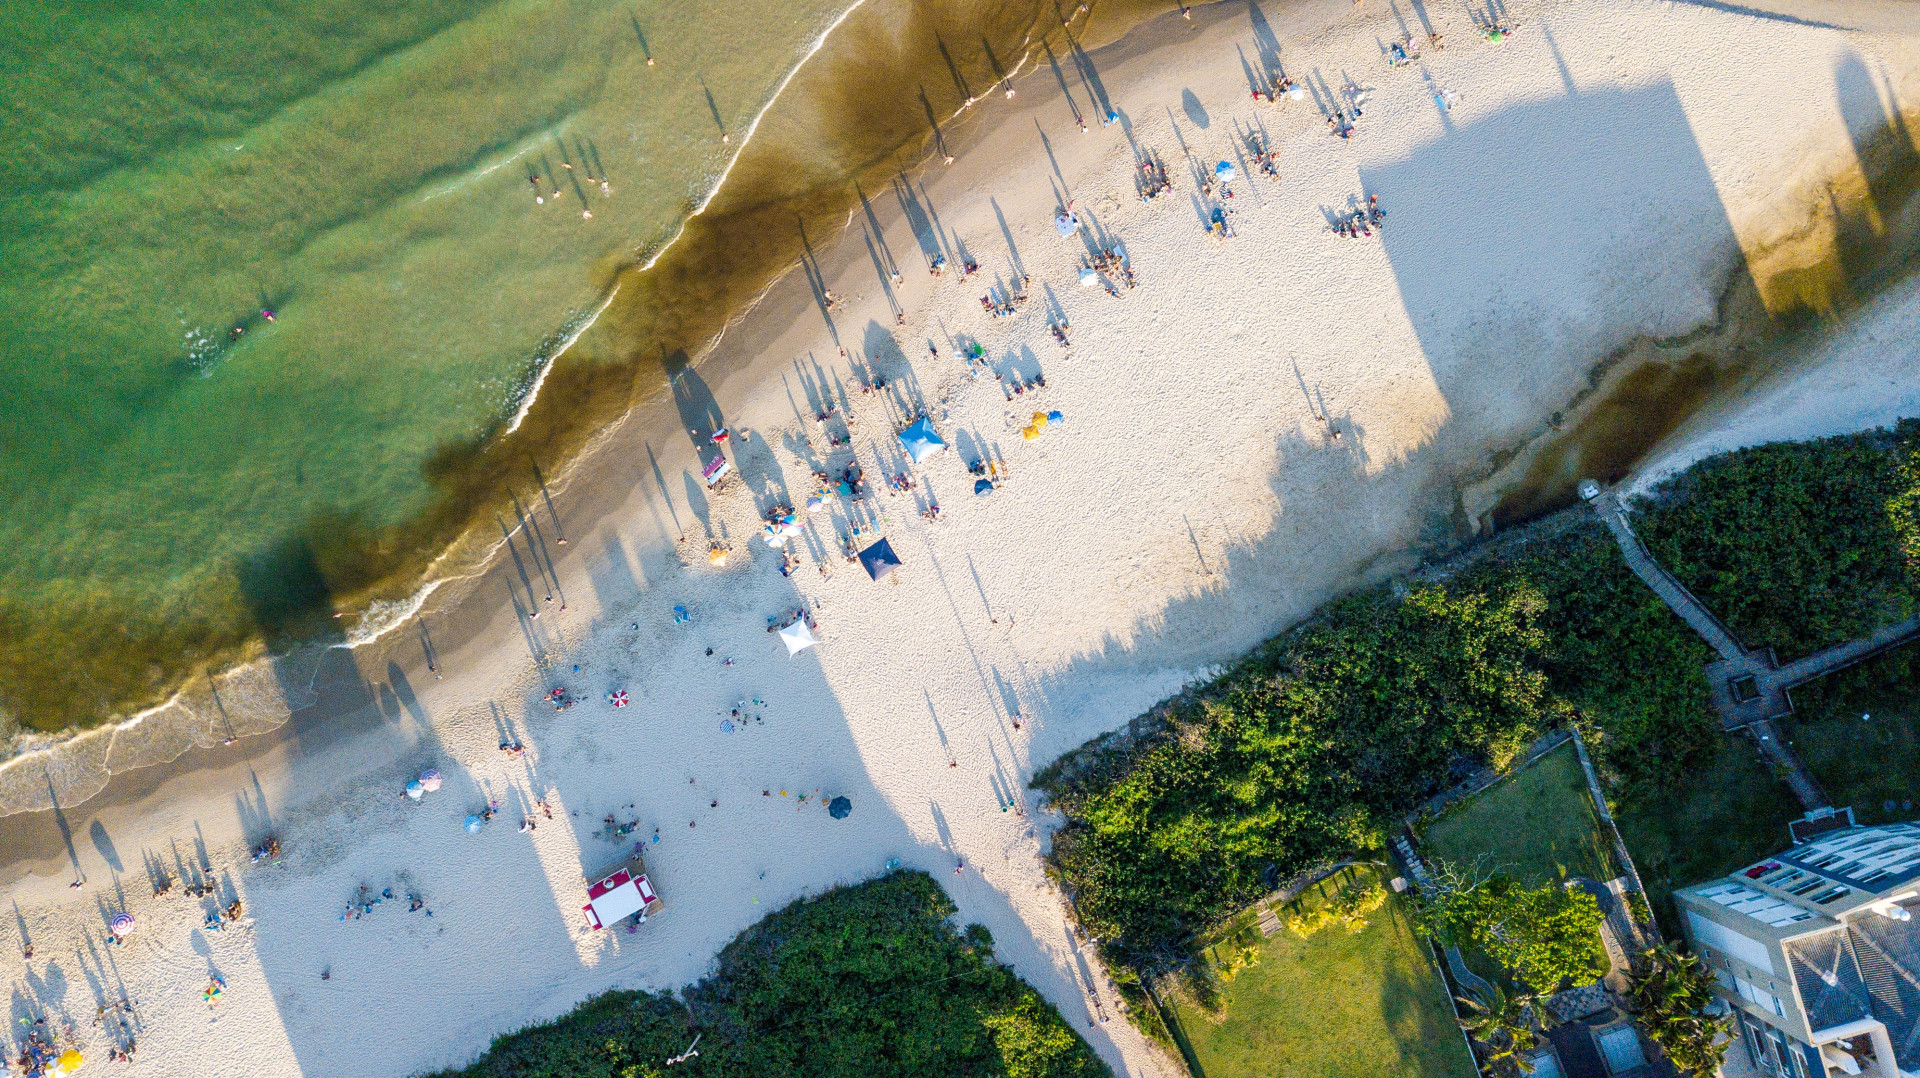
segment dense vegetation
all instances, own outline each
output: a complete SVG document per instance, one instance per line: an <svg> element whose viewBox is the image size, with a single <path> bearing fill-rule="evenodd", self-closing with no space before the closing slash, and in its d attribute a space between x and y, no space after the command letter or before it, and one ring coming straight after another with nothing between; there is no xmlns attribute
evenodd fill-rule
<svg viewBox="0 0 1920 1078"><path fill-rule="evenodd" d="M1379 592L1337 602L1314 624L1269 643L1218 680L1207 693L1164 710L1164 731L1148 747L1109 772L1068 777L1072 762L1044 773L1038 779L1073 820L1054 840L1053 863L1071 887L1081 921L1115 959L1154 970L1181 964L1197 932L1291 873L1350 849L1378 847L1396 818L1445 785L1450 765L1463 750L1501 763L1548 726L1552 710L1537 658L1546 640L1538 624L1544 601L1532 587L1463 593L1425 584L1401 599Z"/></svg>
<svg viewBox="0 0 1920 1078"><path fill-rule="evenodd" d="M554 1022L500 1038L479 1061L440 1078L689 1078L741 1075L782 1075L919 1078L944 1075L989 1078L1107 1078L1109 1071L1048 1003L992 957L991 938L981 925L959 930L948 921L956 907L933 880L922 873L904 871L792 904L745 931L721 952L714 974L681 994L614 991L589 1001ZM664 1061L684 1052L698 1036L698 1054L669 1068Z"/></svg>
<svg viewBox="0 0 1920 1078"><path fill-rule="evenodd" d="M1409 812L1448 783L1454 765L1463 760L1498 766L1557 721L1581 720L1610 775L1652 798L1718 747L1700 668L1708 651L1629 573L1605 530L1584 516L1572 516L1541 532L1496 543L1471 561L1398 596L1383 590L1339 601L1308 625L1270 641L1214 681L1156 711L1141 730L1081 749L1035 779L1071 819L1055 841L1054 866L1071 889L1082 922L1116 961L1145 974L1182 965L1198 933L1285 878L1352 849L1376 848Z"/></svg>
<svg viewBox="0 0 1920 1078"><path fill-rule="evenodd" d="M1653 553L1749 646L1772 646L1783 662L1913 615L1920 593L1914 574L1920 541L1920 425L1909 419L1895 428L1811 441L1758 446L1702 461L1661 487L1643 508L1635 527Z"/></svg>

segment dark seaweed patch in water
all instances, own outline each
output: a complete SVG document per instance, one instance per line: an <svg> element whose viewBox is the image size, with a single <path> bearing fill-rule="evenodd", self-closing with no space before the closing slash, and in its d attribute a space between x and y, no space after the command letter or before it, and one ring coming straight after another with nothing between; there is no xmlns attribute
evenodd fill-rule
<svg viewBox="0 0 1920 1078"><path fill-rule="evenodd" d="M1636 369L1619 380L1576 427L1564 433L1534 460L1520 484L1504 496L1491 513L1496 527L1508 527L1575 504L1577 482L1586 477L1609 483L1619 482L1642 456L1706 401L1730 385L1744 372L1742 367L1724 367L1704 353L1695 353L1677 364L1655 363Z"/></svg>

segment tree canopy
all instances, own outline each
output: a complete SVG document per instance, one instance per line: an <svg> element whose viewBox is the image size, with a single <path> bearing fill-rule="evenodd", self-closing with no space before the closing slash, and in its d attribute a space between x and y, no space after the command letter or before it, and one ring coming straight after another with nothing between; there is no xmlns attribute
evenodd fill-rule
<svg viewBox="0 0 1920 1078"><path fill-rule="evenodd" d="M1550 994L1567 982L1577 985L1593 983L1610 967L1598 931L1602 914L1594 897L1579 887L1552 880L1530 890L1508 875L1497 873L1485 879L1461 882L1461 873L1447 865L1435 865L1436 884L1422 889L1419 899L1420 925L1446 945L1475 947L1536 991Z"/></svg>

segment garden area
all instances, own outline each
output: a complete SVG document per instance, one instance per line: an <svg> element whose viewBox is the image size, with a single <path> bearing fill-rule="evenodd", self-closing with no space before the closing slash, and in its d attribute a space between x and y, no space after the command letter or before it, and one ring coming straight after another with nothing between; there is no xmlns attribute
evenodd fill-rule
<svg viewBox="0 0 1920 1078"><path fill-rule="evenodd" d="M1263 936L1254 910L1234 918L1202 951L1203 970L1167 1001L1172 1033L1195 1078L1368 1078L1388 1074L1419 1078L1472 1078L1477 1073L1453 1018L1443 983L1411 927L1404 902L1389 892L1375 868L1358 865L1314 886L1293 902L1275 910L1283 925L1270 937Z"/></svg>
<svg viewBox="0 0 1920 1078"><path fill-rule="evenodd" d="M1509 874L1528 887L1569 877L1583 877L1604 882L1622 875L1611 834L1593 810L1587 781L1571 741L1426 824L1420 842L1426 856Z"/></svg>
<svg viewBox="0 0 1920 1078"><path fill-rule="evenodd" d="M991 937L981 925L959 929L949 919L957 909L931 876L898 870L880 878L795 902L744 931L719 954L713 974L679 994L617 990L589 1000L564 1017L502 1037L472 1065L436 1078L694 1078L753 1074L857 1078L948 1076L975 1078L1110 1078L1110 1071L1049 1003L993 957ZM698 1037L698 1054L668 1066Z"/></svg>

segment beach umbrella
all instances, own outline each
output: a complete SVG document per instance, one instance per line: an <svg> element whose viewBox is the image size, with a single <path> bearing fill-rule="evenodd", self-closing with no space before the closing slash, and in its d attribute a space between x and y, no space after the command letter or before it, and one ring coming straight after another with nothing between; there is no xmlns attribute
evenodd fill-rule
<svg viewBox="0 0 1920 1078"><path fill-rule="evenodd" d="M437 792L442 786L442 774L436 769L427 769L420 774L419 780L424 789L428 792Z"/></svg>
<svg viewBox="0 0 1920 1078"><path fill-rule="evenodd" d="M798 620L782 629L779 633L791 656L815 645L816 641L804 619Z"/></svg>
<svg viewBox="0 0 1920 1078"><path fill-rule="evenodd" d="M899 567L901 563L887 539L882 538L857 555L872 580L879 581Z"/></svg>
<svg viewBox="0 0 1920 1078"><path fill-rule="evenodd" d="M122 938L130 934L135 926L135 920L132 915L124 912L116 914L112 917L109 924L110 930L115 937Z"/></svg>
<svg viewBox="0 0 1920 1078"><path fill-rule="evenodd" d="M828 807L830 815L836 819L844 819L851 813L851 802L846 796L837 796L831 800Z"/></svg>
<svg viewBox="0 0 1920 1078"><path fill-rule="evenodd" d="M405 787L405 794L410 799L418 801L423 797L424 791L424 786L418 779L408 781Z"/></svg>
<svg viewBox="0 0 1920 1078"><path fill-rule="evenodd" d="M1232 183L1236 177L1236 170L1230 162L1223 160L1216 165L1215 172L1216 178L1223 183Z"/></svg>
<svg viewBox="0 0 1920 1078"><path fill-rule="evenodd" d="M993 492L994 486L991 480L986 478L981 478L976 480L974 487L974 493L978 496L985 496Z"/></svg>
<svg viewBox="0 0 1920 1078"><path fill-rule="evenodd" d="M1079 282L1082 287L1091 288L1098 284L1098 274L1092 267L1082 267L1079 272Z"/></svg>
<svg viewBox="0 0 1920 1078"><path fill-rule="evenodd" d="M817 513L831 506L832 494L816 494L811 496L806 500L805 507L809 513Z"/></svg>
<svg viewBox="0 0 1920 1078"><path fill-rule="evenodd" d="M1032 440L1037 437L1039 433L1039 429L1032 425L1020 429L1023 439L1028 440Z"/></svg>
<svg viewBox="0 0 1920 1078"><path fill-rule="evenodd" d="M923 417L900 432L898 439L904 452L917 464L944 449L947 445L937 434L929 419Z"/></svg>
<svg viewBox="0 0 1920 1078"><path fill-rule="evenodd" d="M1056 214L1055 223L1057 232L1064 237L1073 235L1078 227L1077 217L1069 210L1063 209Z"/></svg>
<svg viewBox="0 0 1920 1078"><path fill-rule="evenodd" d="M78 1049L68 1049L59 1055L55 1061L46 1068L44 1072L48 1078L65 1078L76 1073L84 1064L84 1056Z"/></svg>
<svg viewBox="0 0 1920 1078"><path fill-rule="evenodd" d="M1064 422L1064 416L1062 412L1058 410L1053 410L1046 413L1048 421L1053 424L1059 424Z"/></svg>
<svg viewBox="0 0 1920 1078"><path fill-rule="evenodd" d="M609 695L609 702L616 708L623 708L629 705L629 697L627 691L623 690L616 690Z"/></svg>
<svg viewBox="0 0 1920 1078"><path fill-rule="evenodd" d="M477 814L469 814L464 821L464 827L470 833L478 834L482 829L485 822L483 818Z"/></svg>

